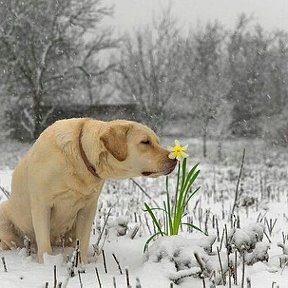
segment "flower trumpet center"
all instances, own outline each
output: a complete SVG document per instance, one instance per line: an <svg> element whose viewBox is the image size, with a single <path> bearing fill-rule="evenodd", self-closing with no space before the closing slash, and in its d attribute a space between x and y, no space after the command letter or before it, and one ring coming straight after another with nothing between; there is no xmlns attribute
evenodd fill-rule
<svg viewBox="0 0 288 288"><path fill-rule="evenodd" d="M174 152L180 155L183 151L183 148L180 146L175 146L174 148Z"/></svg>
<svg viewBox="0 0 288 288"><path fill-rule="evenodd" d="M179 142L180 141L175 140L175 145L172 147L168 147L168 149L170 152L169 156L167 156L171 159L175 159L175 158L180 161L183 157L184 158L188 157L188 154L186 154L186 150L188 145L184 146L181 146Z"/></svg>

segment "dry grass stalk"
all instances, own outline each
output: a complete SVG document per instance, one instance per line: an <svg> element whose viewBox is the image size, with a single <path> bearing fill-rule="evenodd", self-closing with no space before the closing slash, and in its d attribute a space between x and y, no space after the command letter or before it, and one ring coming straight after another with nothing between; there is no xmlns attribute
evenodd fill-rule
<svg viewBox="0 0 288 288"><path fill-rule="evenodd" d="M206 285L204 276L205 268L203 263L202 262L202 261L197 253L194 253L194 257L195 257L198 264L201 270L201 274L200 277L202 280L203 288L206 288Z"/></svg>
<svg viewBox="0 0 288 288"><path fill-rule="evenodd" d="M105 253L103 249L102 248L102 252L101 250L103 259L104 270L106 274L108 273L107 269L106 260Z"/></svg>
<svg viewBox="0 0 288 288"><path fill-rule="evenodd" d="M245 149L244 147L243 151L241 163L240 169L238 177L236 186L234 202L232 208L231 215L234 215L235 209L237 205L239 196L239 186L242 174L243 167L245 158Z"/></svg>
<svg viewBox="0 0 288 288"><path fill-rule="evenodd" d="M118 268L119 271L121 275L123 274L120 264L114 253L112 253L113 258L117 264Z"/></svg>
<svg viewBox="0 0 288 288"><path fill-rule="evenodd" d="M219 263L221 273L222 279L222 284L225 285L226 285L226 281L224 273L221 259L219 247L217 247L217 252Z"/></svg>
<svg viewBox="0 0 288 288"><path fill-rule="evenodd" d="M96 273L97 279L99 286L99 288L102 288L102 286L99 273L97 267L95 267L95 271Z"/></svg>
<svg viewBox="0 0 288 288"><path fill-rule="evenodd" d="M241 288L244 288L244 286L245 280L244 282L245 276L245 252L243 249L242 254L242 277Z"/></svg>
<svg viewBox="0 0 288 288"><path fill-rule="evenodd" d="M4 272L8 272L7 265L6 264L5 257L1 257L2 263L3 263L4 271Z"/></svg>
<svg viewBox="0 0 288 288"><path fill-rule="evenodd" d="M56 265L54 265L53 269L54 283L53 287L56 288L57 286L57 276Z"/></svg>
<svg viewBox="0 0 288 288"><path fill-rule="evenodd" d="M126 281L127 287L128 288L130 287L130 283L129 274L128 268L125 268Z"/></svg>
<svg viewBox="0 0 288 288"><path fill-rule="evenodd" d="M95 244L92 244L94 251L94 256L95 254L100 255L102 248L103 247L99 248L99 246L100 242L105 231L107 231L106 228L108 220L110 216L110 214L112 207L110 207L110 208L105 219L103 227ZM105 240L104 241L105 243Z"/></svg>

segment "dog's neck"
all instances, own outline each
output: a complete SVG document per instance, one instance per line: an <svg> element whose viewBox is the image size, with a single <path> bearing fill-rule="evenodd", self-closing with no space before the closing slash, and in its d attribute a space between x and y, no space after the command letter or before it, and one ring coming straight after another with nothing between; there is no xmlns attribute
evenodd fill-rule
<svg viewBox="0 0 288 288"><path fill-rule="evenodd" d="M83 130L83 125L80 130L79 139L79 146L80 154L85 165L90 172L93 176L99 179L101 179L97 172L96 171L95 167L91 164L87 157L82 145L82 140L81 142Z"/></svg>

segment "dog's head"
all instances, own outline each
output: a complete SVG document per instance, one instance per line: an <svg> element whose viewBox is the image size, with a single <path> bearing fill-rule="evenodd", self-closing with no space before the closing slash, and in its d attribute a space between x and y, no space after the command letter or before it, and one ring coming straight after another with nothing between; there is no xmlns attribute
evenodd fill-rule
<svg viewBox="0 0 288 288"><path fill-rule="evenodd" d="M155 177L171 173L175 168L177 161L168 158L169 151L161 147L158 137L151 129L139 123L130 121L116 120L107 123L103 129L100 138L104 148L106 157L106 167L102 167L101 171L104 178L117 179L140 176Z"/></svg>

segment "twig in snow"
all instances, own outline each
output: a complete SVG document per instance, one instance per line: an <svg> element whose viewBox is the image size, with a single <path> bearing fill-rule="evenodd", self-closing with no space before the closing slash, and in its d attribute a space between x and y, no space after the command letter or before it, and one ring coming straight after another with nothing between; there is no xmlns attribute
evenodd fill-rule
<svg viewBox="0 0 288 288"><path fill-rule="evenodd" d="M194 253L194 257L195 257L198 264L201 270L201 273L200 278L202 278L202 280L203 288L207 287L206 286L204 275L205 269L203 264L202 261L197 253Z"/></svg>
<svg viewBox="0 0 288 288"><path fill-rule="evenodd" d="M27 257L31 256L31 240L26 236L24 236L24 244L26 251L26 255Z"/></svg>
<svg viewBox="0 0 288 288"><path fill-rule="evenodd" d="M6 189L4 187L0 186L0 189L2 192L6 197L8 200L10 197L10 192Z"/></svg>
<svg viewBox="0 0 288 288"><path fill-rule="evenodd" d="M206 214L204 225L205 229L204 231L207 236L208 234L208 222L210 213L210 209L206 209L205 215Z"/></svg>
<svg viewBox="0 0 288 288"><path fill-rule="evenodd" d="M220 252L222 249L222 247L224 239L225 232L224 227L222 233L222 234L220 242Z"/></svg>
<svg viewBox="0 0 288 288"><path fill-rule="evenodd" d="M96 253L98 256L100 253L99 244L100 242L106 227L110 214L112 207L110 207L110 208L104 222L104 224L100 234L95 244L92 244L92 245L94 249L94 257Z"/></svg>
<svg viewBox="0 0 288 288"><path fill-rule="evenodd" d="M150 235L152 235L152 232L149 224L148 219L146 215L147 214L144 214L145 222L148 229Z"/></svg>
<svg viewBox="0 0 288 288"><path fill-rule="evenodd" d="M282 260L280 257L280 268L282 268L281 272L281 276L283 272L288 263L288 261L285 257L283 260L284 260L282 263L281 259ZM284 261L284 266L283 264Z"/></svg>
<svg viewBox="0 0 288 288"><path fill-rule="evenodd" d="M147 193L139 183L134 180L135 179L130 178L131 181L142 191L144 195L148 197L156 206L158 208L160 208L157 202Z"/></svg>
<svg viewBox="0 0 288 288"><path fill-rule="evenodd" d="M229 284L229 288L231 288L231 272L229 260L230 249L228 241L228 237L227 226L225 223L225 237L227 257L228 274Z"/></svg>
<svg viewBox="0 0 288 288"><path fill-rule="evenodd" d="M4 270L4 272L8 272L5 259L6 258L2 257L1 258L3 264Z"/></svg>
<svg viewBox="0 0 288 288"><path fill-rule="evenodd" d="M81 278L81 274L80 276L81 272L79 271L78 270L78 275L80 284L80 288L84 287L83 286L82 279Z"/></svg>
<svg viewBox="0 0 288 288"><path fill-rule="evenodd" d="M132 232L131 232L129 237L132 239L134 239L138 232L140 228L140 226L139 225L135 225L133 229L132 228Z"/></svg>
<svg viewBox="0 0 288 288"><path fill-rule="evenodd" d="M268 223L268 221L266 217L265 218L265 223L268 229L270 237L272 234L272 232L278 219L277 217L274 221L270 218Z"/></svg>
<svg viewBox="0 0 288 288"><path fill-rule="evenodd" d="M217 241L219 242L220 241L219 228L219 224L217 216L215 220L216 224L216 229Z"/></svg>
<svg viewBox="0 0 288 288"><path fill-rule="evenodd" d="M75 266L77 269L78 265L78 264L80 256L80 241L78 238L76 241L76 249L75 247L76 253Z"/></svg>
<svg viewBox="0 0 288 288"><path fill-rule="evenodd" d="M70 259L69 258L68 256L68 260L67 258L69 264L68 267L68 274L70 277L74 277L75 276L75 272L74 270L77 266L78 268L78 264L81 260L80 249L80 242L77 238L76 243L75 250L74 250ZM67 284L68 286L68 283Z"/></svg>
<svg viewBox="0 0 288 288"><path fill-rule="evenodd" d="M53 272L54 278L54 286L52 287L56 288L57 284L57 276L56 271L57 273L56 269L56 265L55 264L53 268L55 269L53 269L54 273Z"/></svg>
<svg viewBox="0 0 288 288"><path fill-rule="evenodd" d="M114 253L112 253L112 255L114 259L117 264L119 271L121 275L123 274L120 264Z"/></svg>
<svg viewBox="0 0 288 288"><path fill-rule="evenodd" d="M271 240L265 231L262 233L265 235L271 245L272 241Z"/></svg>
<svg viewBox="0 0 288 288"><path fill-rule="evenodd" d="M106 259L104 250L101 251L102 253L103 260L104 270L107 275L107 270Z"/></svg>
<svg viewBox="0 0 288 288"><path fill-rule="evenodd" d="M137 276L136 280L136 284L135 288L142 288L140 281L140 280Z"/></svg>
<svg viewBox="0 0 288 288"><path fill-rule="evenodd" d="M209 281L211 281L214 276L214 280L215 278L216 272L217 271L213 270L210 275L209 277Z"/></svg>
<svg viewBox="0 0 288 288"><path fill-rule="evenodd" d="M129 273L128 268L125 268L126 281L127 287L128 288L130 287Z"/></svg>
<svg viewBox="0 0 288 288"><path fill-rule="evenodd" d="M236 206L238 202L239 192L239 186L242 173L245 157L245 149L244 147L243 151L241 163L240 169L237 182L236 186L234 202L232 208L231 215L234 215L234 213Z"/></svg>
<svg viewBox="0 0 288 288"><path fill-rule="evenodd" d="M222 283L225 287L226 283L226 281L224 273L221 259L219 247L217 247L217 252L219 263L220 268L221 272L222 279Z"/></svg>
<svg viewBox="0 0 288 288"><path fill-rule="evenodd" d="M237 250L235 250L235 257L234 272L234 284L237 285L237 271L238 263Z"/></svg>
<svg viewBox="0 0 288 288"><path fill-rule="evenodd" d="M246 279L247 284L247 288L251 288L251 280L248 276Z"/></svg>
<svg viewBox="0 0 288 288"><path fill-rule="evenodd" d="M102 288L102 286L99 273L97 267L95 267L95 270L98 282L99 286L99 288Z"/></svg>
<svg viewBox="0 0 288 288"><path fill-rule="evenodd" d="M245 271L245 252L243 249L242 254L242 279L241 288L244 288Z"/></svg>
<svg viewBox="0 0 288 288"><path fill-rule="evenodd" d="M113 288L117 288L116 281L116 279L113 275Z"/></svg>
<svg viewBox="0 0 288 288"><path fill-rule="evenodd" d="M287 234L286 236L282 230L282 240L284 245L285 245L287 237Z"/></svg>

